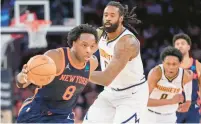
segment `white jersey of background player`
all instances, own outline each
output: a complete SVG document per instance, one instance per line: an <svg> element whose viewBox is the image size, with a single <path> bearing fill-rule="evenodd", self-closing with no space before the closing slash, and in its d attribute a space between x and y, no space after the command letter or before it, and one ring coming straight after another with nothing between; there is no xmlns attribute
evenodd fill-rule
<svg viewBox="0 0 201 124"><path fill-rule="evenodd" d="M104 30L101 36L99 43L99 47L101 63L102 71L96 71L91 74L90 80L97 83L101 85L102 83L106 86L103 92L100 93L98 97L95 101L93 105L89 108L88 112L85 117L84 123L121 123L139 123L140 114L142 110L146 108L147 103L148 99L148 85L146 82L143 69L143 65L141 60L140 51L140 44L138 40L133 33L123 26L130 24L127 22L139 23L139 20L136 19L134 15L134 8L129 15L127 6L125 8L118 2L113 1L108 4L104 10L103 19L103 28Z"/></svg>
<svg viewBox="0 0 201 124"><path fill-rule="evenodd" d="M192 83L192 72L188 70L185 70L179 67L182 60L182 55L180 51L175 48L171 47L167 47L162 53L161 56L162 62L164 63L157 66L150 71L148 78L149 89L150 95L148 103L148 107L146 111L145 112L143 120L140 122L145 123L175 123L176 121L176 111L184 112L188 111L189 108L191 103ZM186 99L187 101L183 104L184 98L182 94L182 90L184 90ZM180 107L179 105L180 102Z"/></svg>

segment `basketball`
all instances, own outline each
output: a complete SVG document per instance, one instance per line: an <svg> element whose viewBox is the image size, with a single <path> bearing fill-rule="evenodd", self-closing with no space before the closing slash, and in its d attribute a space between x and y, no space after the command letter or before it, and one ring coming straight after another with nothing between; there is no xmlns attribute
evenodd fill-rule
<svg viewBox="0 0 201 124"><path fill-rule="evenodd" d="M53 60L49 57L45 55L37 55L33 57L28 61L27 66L28 73L27 74L28 80L29 80L34 84L38 86L43 86L48 84L52 82L51 81L55 78L56 74L56 66Z"/></svg>

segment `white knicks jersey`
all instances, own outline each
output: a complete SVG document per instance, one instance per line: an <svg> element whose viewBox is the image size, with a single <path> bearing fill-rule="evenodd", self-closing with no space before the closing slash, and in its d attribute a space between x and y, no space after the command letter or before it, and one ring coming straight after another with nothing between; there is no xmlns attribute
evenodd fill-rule
<svg viewBox="0 0 201 124"><path fill-rule="evenodd" d="M125 67L117 76L108 87L117 88L125 88L133 85L138 84L145 81L143 66L141 58L140 51L139 54L134 58L130 61L129 61ZM107 66L111 61L114 54L114 48L116 44L119 40L122 37L126 35L131 35L136 38L137 42L138 40L133 33L126 29L119 35L119 36L112 40L111 41L107 41L107 36L103 34L100 39L99 44L100 59L101 67L102 71L104 71Z"/></svg>
<svg viewBox="0 0 201 124"><path fill-rule="evenodd" d="M162 72L162 76L160 80L158 82L156 88L154 88L154 89L150 95L150 98L155 99L169 99L173 98L173 96L177 94L181 94L182 92L182 82L184 70L181 68L179 68L179 71L177 77L171 81L169 81L166 77L164 73L164 69L162 64L158 65L160 66ZM147 108L153 111L165 114L166 113L175 113L178 108L178 104L173 104L169 105L166 105L154 107L149 107Z"/></svg>

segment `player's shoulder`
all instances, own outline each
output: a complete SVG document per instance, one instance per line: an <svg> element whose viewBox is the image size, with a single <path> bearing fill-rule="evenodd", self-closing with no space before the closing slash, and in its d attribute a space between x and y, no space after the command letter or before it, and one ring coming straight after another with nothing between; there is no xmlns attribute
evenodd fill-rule
<svg viewBox="0 0 201 124"><path fill-rule="evenodd" d="M151 69L152 72L157 75L162 75L162 67L160 65L156 65L155 67Z"/></svg>
<svg viewBox="0 0 201 124"><path fill-rule="evenodd" d="M140 43L138 39L137 39L133 33L129 33L131 32L129 30L125 29L125 30L129 32L124 32L123 34L118 41L119 44L124 44L128 46L135 47L140 47Z"/></svg>
<svg viewBox="0 0 201 124"><path fill-rule="evenodd" d="M98 39L101 39L99 38L103 35L104 31L104 28L102 27L100 27L96 29L98 35Z"/></svg>
<svg viewBox="0 0 201 124"><path fill-rule="evenodd" d="M183 77L183 81L184 83L187 82L191 81L193 78L193 72L192 71L188 69L184 69Z"/></svg>
<svg viewBox="0 0 201 124"><path fill-rule="evenodd" d="M149 75L149 76L154 77L158 77L159 79L162 75L162 70L160 66L161 65L156 65L155 67L150 70Z"/></svg>
<svg viewBox="0 0 201 124"><path fill-rule="evenodd" d="M102 27L99 27L95 30L99 31L103 31L104 29L103 25Z"/></svg>
<svg viewBox="0 0 201 124"><path fill-rule="evenodd" d="M63 48L58 48L56 49L51 49L47 51L44 53L45 55L52 54L62 54L63 52Z"/></svg>
<svg viewBox="0 0 201 124"><path fill-rule="evenodd" d="M201 64L197 59L196 62L196 70L198 74L198 77L201 77Z"/></svg>
<svg viewBox="0 0 201 124"><path fill-rule="evenodd" d="M97 61L98 60L96 56L94 55L93 54L90 58L90 61Z"/></svg>
<svg viewBox="0 0 201 124"><path fill-rule="evenodd" d="M45 52L44 55L46 55L53 59L55 62L58 61L63 60L65 55L63 49L64 48L59 48L55 49L51 49ZM61 60L61 58L62 58L62 59Z"/></svg>
<svg viewBox="0 0 201 124"><path fill-rule="evenodd" d="M197 66L200 70L201 68L201 61L200 63L197 59L196 61L196 68Z"/></svg>
<svg viewBox="0 0 201 124"><path fill-rule="evenodd" d="M93 71L98 67L98 60L96 56L94 55L92 55L90 59L90 64L91 68L90 66L92 72Z"/></svg>
<svg viewBox="0 0 201 124"><path fill-rule="evenodd" d="M124 49L128 51L139 51L140 46L139 42L133 35L127 34L125 35L124 35L120 38L116 44L116 46L120 46L119 47Z"/></svg>
<svg viewBox="0 0 201 124"><path fill-rule="evenodd" d="M161 79L162 75L162 71L160 66L158 65L156 66L150 70L149 74L148 75L148 80L150 81L154 81L152 80L156 81L159 81Z"/></svg>

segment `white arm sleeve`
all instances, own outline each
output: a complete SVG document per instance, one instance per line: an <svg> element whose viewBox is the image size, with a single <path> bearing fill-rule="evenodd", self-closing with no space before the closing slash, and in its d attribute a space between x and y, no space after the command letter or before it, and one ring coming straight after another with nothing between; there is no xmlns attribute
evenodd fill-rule
<svg viewBox="0 0 201 124"><path fill-rule="evenodd" d="M192 93L192 80L188 82L184 85L184 89L186 100L187 101L191 101Z"/></svg>

